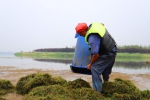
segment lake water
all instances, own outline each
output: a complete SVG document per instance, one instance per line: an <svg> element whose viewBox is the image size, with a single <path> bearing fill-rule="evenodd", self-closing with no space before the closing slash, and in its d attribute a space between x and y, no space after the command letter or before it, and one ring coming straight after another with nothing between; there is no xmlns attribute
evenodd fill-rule
<svg viewBox="0 0 150 100"><path fill-rule="evenodd" d="M13 53L4 53L0 52L0 66L11 66L21 69L28 69L32 68L46 70L70 70L70 66L72 62L72 61L56 60L39 59L26 58L16 57L15 57ZM122 63L115 62L115 64L112 70L114 72L118 72L130 74L145 74L150 73L150 66L148 63L148 65L142 62L137 62L139 63L134 62L130 62Z"/></svg>

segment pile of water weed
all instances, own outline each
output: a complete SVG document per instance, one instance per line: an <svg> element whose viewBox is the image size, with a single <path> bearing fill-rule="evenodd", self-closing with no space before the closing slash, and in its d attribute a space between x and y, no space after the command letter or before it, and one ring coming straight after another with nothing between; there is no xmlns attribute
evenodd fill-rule
<svg viewBox="0 0 150 100"><path fill-rule="evenodd" d="M40 86L35 88L28 93L30 94L25 95L24 99L22 100L34 100L36 97L37 99L38 100L38 98L40 98L39 100L48 100L46 99L51 100L71 100L71 95L70 91L66 88L62 86L58 85L51 85L47 86Z"/></svg>
<svg viewBox="0 0 150 100"><path fill-rule="evenodd" d="M9 80L1 80L0 78L0 96L3 95L7 95L5 94L11 93L15 91L15 88Z"/></svg>
<svg viewBox="0 0 150 100"><path fill-rule="evenodd" d="M67 81L61 77L60 76L52 77L52 75L45 73L46 74L37 73L35 74L27 75L27 76L20 78L18 82L17 81L16 90L18 94L22 94L22 95L26 94L35 87L40 86L46 86L55 84L59 84L62 85L66 83Z"/></svg>
<svg viewBox="0 0 150 100"><path fill-rule="evenodd" d="M141 93L142 97L146 99L150 99L150 90L145 90L141 91Z"/></svg>
<svg viewBox="0 0 150 100"><path fill-rule="evenodd" d="M25 95L24 99L22 100L104 100L104 97L96 91L95 91L91 88L83 88L73 89L69 89L66 87L58 85L52 85L48 86L43 86L37 87L30 91L29 94Z"/></svg>
<svg viewBox="0 0 150 100"><path fill-rule="evenodd" d="M0 100L7 100L4 98L0 97Z"/></svg>
<svg viewBox="0 0 150 100"><path fill-rule="evenodd" d="M85 87L87 88L91 88L90 84L88 84L90 83L80 78L79 78L77 79L76 79L72 81L68 81L66 85L67 85L68 88L73 88L73 89Z"/></svg>
<svg viewBox="0 0 150 100"><path fill-rule="evenodd" d="M84 88L71 89L73 91L71 91L74 98L74 100L110 100L106 98L102 95L104 94L100 94L98 91L91 89L93 88L88 88L82 87Z"/></svg>
<svg viewBox="0 0 150 100"><path fill-rule="evenodd" d="M131 81L119 79L120 78L116 78L115 80L114 78L114 82L107 82L103 83L102 93L105 97L109 97L116 100L137 100L146 99L150 96L150 92L147 92L150 90L144 91L140 91L136 86L135 87Z"/></svg>
<svg viewBox="0 0 150 100"><path fill-rule="evenodd" d="M53 84L54 84L64 85L68 82L60 76L54 76L56 77L52 77Z"/></svg>
<svg viewBox="0 0 150 100"><path fill-rule="evenodd" d="M60 76L52 77L52 75L46 74L42 74L38 73L36 74L28 75L28 76L21 78L24 84L20 85L23 87L19 89L23 90L22 91L27 87L31 87L29 88L28 88L28 92L24 93L26 94L24 98L24 100L67 100L65 99L70 100L148 100L150 96L150 91L148 90L144 91L140 91L137 87L132 84L131 81L125 80L124 80L117 78L113 81L115 82L107 82L103 83L102 93L101 94L91 88L90 84L84 80L80 78L76 79L72 81L67 81L61 77ZM45 83L39 84L39 83L41 83L42 80ZM38 82L39 80L40 80L40 82ZM40 78L43 77L42 79ZM34 84L37 83L38 83L38 84ZM43 84L46 83L48 84ZM30 85L32 86L27 86Z"/></svg>

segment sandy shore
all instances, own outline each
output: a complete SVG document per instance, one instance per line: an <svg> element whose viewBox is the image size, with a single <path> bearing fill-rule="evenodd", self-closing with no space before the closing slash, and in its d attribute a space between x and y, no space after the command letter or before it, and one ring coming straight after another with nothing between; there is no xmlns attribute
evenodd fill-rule
<svg viewBox="0 0 150 100"><path fill-rule="evenodd" d="M10 80L13 85L15 86L18 81L20 78L29 74L38 73L36 72L44 73L48 73L54 76L60 76L68 81L70 81L74 80L78 78L81 78L87 81L91 84L91 75L80 74L71 72L71 70L60 70L62 71L58 70L59 71L55 70L49 70L33 69L16 69L15 67L11 66L0 66L0 79L3 79ZM112 81L116 78L120 78L125 80L129 80L133 82L135 86L136 86L141 90L146 90L146 89L150 90L150 74L126 74L122 73L112 72L112 74L110 76L110 81ZM23 96L18 95L14 93L13 94L9 94L5 96L8 100L22 100Z"/></svg>

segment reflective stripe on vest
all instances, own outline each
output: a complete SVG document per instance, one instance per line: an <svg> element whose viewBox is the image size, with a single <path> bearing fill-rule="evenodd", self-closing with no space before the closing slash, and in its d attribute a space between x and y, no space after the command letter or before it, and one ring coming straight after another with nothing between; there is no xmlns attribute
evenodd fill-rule
<svg viewBox="0 0 150 100"><path fill-rule="evenodd" d="M88 45L88 39L87 41L88 36L92 33L98 33L103 39L104 34L105 36L106 30L105 26L104 26L101 24L97 22L93 22L90 28L87 32L85 36L85 40Z"/></svg>

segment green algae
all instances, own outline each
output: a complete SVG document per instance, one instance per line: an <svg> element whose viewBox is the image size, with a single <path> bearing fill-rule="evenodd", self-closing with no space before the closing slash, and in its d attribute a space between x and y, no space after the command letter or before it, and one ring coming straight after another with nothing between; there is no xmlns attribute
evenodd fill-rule
<svg viewBox="0 0 150 100"><path fill-rule="evenodd" d="M0 95L6 95L6 94L14 92L15 88L9 80L1 80L0 78Z"/></svg>
<svg viewBox="0 0 150 100"><path fill-rule="evenodd" d="M60 76L56 76L52 78L53 82L53 84L55 84L64 85L68 82Z"/></svg>
<svg viewBox="0 0 150 100"><path fill-rule="evenodd" d="M41 98L36 100L102 100L106 97L104 97L96 91L92 90L94 89L89 88L85 88L71 89L71 90L66 87L58 85L52 85L48 86L43 86L37 87L30 91L29 94L25 95L24 99L22 100L35 100L35 98Z"/></svg>
<svg viewBox="0 0 150 100"><path fill-rule="evenodd" d="M140 100L142 97L141 92L138 88L134 86L132 82L127 80L124 80L117 78L113 81L115 82L107 82L103 83L103 85L102 94L106 97L116 98L114 99L119 100L121 99L115 99L117 98L122 98L121 100L134 100L132 99L136 100ZM122 99L125 98L127 99Z"/></svg>
<svg viewBox="0 0 150 100"><path fill-rule="evenodd" d="M72 81L67 81L60 76L51 77L53 76L49 74L42 74L38 73L36 74L32 74L21 78L18 82L16 88L17 93L24 94L25 94L24 99L22 100L149 100L150 96L150 91L148 90L140 91L131 81L127 80L123 80L119 78L114 79L114 81L112 82L104 82L103 84L102 93L100 93L95 90L94 91L88 82L80 78L76 79Z"/></svg>
<svg viewBox="0 0 150 100"><path fill-rule="evenodd" d="M85 87L87 88L91 88L90 84L86 81L80 78L79 78L77 79L76 79L72 81L68 81L67 86L69 88L75 88L73 89Z"/></svg>

